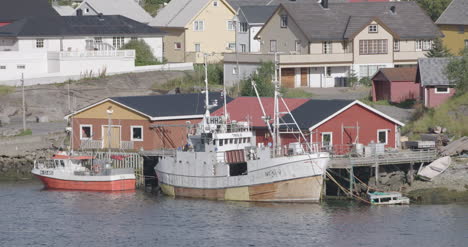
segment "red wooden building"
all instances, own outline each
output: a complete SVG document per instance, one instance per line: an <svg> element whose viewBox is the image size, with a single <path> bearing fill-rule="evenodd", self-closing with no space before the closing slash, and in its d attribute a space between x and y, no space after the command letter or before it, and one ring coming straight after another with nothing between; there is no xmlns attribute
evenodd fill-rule
<svg viewBox="0 0 468 247"><path fill-rule="evenodd" d="M417 67L405 67L403 68L385 68L381 69L373 76L372 81L372 99L375 103L375 101L386 100L390 102L397 103L412 99L416 100L420 100L420 84L416 83L416 77Z"/></svg>
<svg viewBox="0 0 468 247"><path fill-rule="evenodd" d="M353 101L349 100L311 100L291 111L301 129L308 131L308 136L312 144L316 144L320 149L339 154L348 153L354 144L359 143L365 145L372 143L385 143L385 148L400 148L400 127L405 125L397 120L357 100ZM283 121L289 124L292 120L289 116L284 116ZM294 132L293 128L290 132Z"/></svg>
<svg viewBox="0 0 468 247"><path fill-rule="evenodd" d="M267 126L262 118L263 114L260 106L257 97L238 97L227 104L227 108L230 120L241 121L248 121L255 133L256 139L256 143L262 143L266 145L270 142L272 142L272 138L269 133ZM261 100L267 115L273 120L274 106L274 99L271 97L261 97ZM286 98L285 101L291 111L308 101L310 99ZM212 114L218 116L224 115L224 109L220 108ZM285 112L287 111L284 105L280 104L279 112Z"/></svg>
<svg viewBox="0 0 468 247"><path fill-rule="evenodd" d="M450 61L451 58L422 58L418 60L418 67L416 80L420 85L420 93L422 102L424 102L424 106L430 108L437 107L448 99L452 97L456 92L455 86L447 77L445 73L445 69Z"/></svg>
<svg viewBox="0 0 468 247"><path fill-rule="evenodd" d="M205 112L205 94L177 94L175 95L165 95L118 97L105 99L75 112L65 117L71 121L73 137L72 145L73 149L106 149L110 147L117 150L151 150L163 148L170 149L182 147L186 142L188 123L193 124L200 122ZM224 101L222 93L210 93L210 102L213 111L219 108Z"/></svg>

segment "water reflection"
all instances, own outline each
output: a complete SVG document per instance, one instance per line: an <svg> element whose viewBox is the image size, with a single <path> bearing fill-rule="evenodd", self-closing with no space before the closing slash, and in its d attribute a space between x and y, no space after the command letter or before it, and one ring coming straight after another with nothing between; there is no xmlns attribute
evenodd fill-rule
<svg viewBox="0 0 468 247"><path fill-rule="evenodd" d="M62 246L295 246L299 245L312 246L412 246L465 246L468 234L468 205L419 205L386 207L371 207L362 204L343 201L314 204L227 202L173 198L149 194L139 191L131 193L105 193L66 191L43 191L39 183L1 183L0 188L0 240L1 246L25 246L29 245Z"/></svg>

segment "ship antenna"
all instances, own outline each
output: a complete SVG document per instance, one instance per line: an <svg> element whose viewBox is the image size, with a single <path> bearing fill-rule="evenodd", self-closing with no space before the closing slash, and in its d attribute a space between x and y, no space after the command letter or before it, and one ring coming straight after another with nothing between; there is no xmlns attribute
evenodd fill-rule
<svg viewBox="0 0 468 247"><path fill-rule="evenodd" d="M275 71L274 76L274 80L273 82L275 90L274 91L274 121L273 125L274 129L273 143L274 153L273 151L274 157L277 155L279 150L278 151L279 144L278 146L279 138L279 134L278 130L279 126L279 113L278 90L279 86L278 73L279 66L278 56L278 52L275 52L274 57L275 58L274 63L275 68L274 66Z"/></svg>

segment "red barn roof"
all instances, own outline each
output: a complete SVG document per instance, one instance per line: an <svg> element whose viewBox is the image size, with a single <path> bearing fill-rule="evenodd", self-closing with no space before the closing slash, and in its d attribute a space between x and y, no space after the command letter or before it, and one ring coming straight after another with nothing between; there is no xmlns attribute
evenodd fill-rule
<svg viewBox="0 0 468 247"><path fill-rule="evenodd" d="M231 120L242 121L250 121L252 127L267 127L262 119L263 114L260 106L256 97L239 97L227 104L227 109ZM261 97L261 100L267 114L273 118L274 108L274 99L271 97ZM308 101L310 99L290 98L284 98L285 101L291 111L295 109ZM214 116L219 116L224 115L224 108L222 107L211 114ZM280 99L280 112L285 112L287 111ZM281 114L280 117L284 115L285 114Z"/></svg>
<svg viewBox="0 0 468 247"><path fill-rule="evenodd" d="M379 70L379 71L372 79L376 78L380 73L389 81L401 81L414 82L416 81L417 67L404 67L400 68L383 68Z"/></svg>

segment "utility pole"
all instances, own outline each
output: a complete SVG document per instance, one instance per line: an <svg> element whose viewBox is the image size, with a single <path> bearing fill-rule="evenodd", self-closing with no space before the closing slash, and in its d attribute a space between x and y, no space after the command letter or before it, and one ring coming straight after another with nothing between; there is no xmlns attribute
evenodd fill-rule
<svg viewBox="0 0 468 247"><path fill-rule="evenodd" d="M22 107L23 123L23 131L26 131L26 115L25 98L24 77L24 73L21 74L22 91Z"/></svg>
<svg viewBox="0 0 468 247"><path fill-rule="evenodd" d="M275 52L275 64L274 85L275 90L274 93L274 132L273 143L274 153L275 157L278 153L279 149L279 144L278 144L280 139L279 136L279 107L278 96L279 98L278 91L279 86L278 77L278 54L279 53Z"/></svg>

